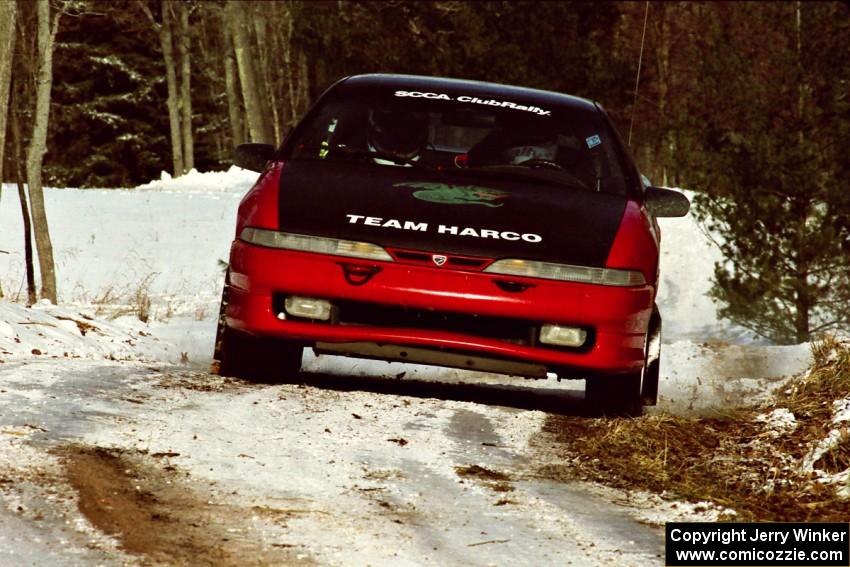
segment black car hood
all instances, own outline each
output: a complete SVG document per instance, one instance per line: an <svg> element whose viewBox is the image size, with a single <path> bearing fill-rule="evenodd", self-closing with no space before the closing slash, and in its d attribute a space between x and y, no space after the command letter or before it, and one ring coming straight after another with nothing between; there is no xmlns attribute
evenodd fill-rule
<svg viewBox="0 0 850 567"><path fill-rule="evenodd" d="M627 197L529 181L425 171L418 168L323 160L299 160L286 163L280 177L280 230L287 232L371 242L387 247L493 258L520 258L592 266L604 266L625 209Z"/></svg>

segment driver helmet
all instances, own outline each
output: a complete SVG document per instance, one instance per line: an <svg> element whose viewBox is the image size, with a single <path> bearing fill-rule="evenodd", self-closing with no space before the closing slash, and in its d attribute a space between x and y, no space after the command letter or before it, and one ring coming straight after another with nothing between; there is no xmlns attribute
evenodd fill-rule
<svg viewBox="0 0 850 567"><path fill-rule="evenodd" d="M376 150L408 159L412 159L418 156L426 146L428 139L428 119L425 113L397 110L391 110L373 109L369 115L369 129L368 140L371 147Z"/></svg>

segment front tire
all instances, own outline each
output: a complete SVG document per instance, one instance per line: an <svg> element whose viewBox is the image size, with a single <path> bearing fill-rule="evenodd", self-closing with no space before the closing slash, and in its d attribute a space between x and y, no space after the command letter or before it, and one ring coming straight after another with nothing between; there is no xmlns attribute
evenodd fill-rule
<svg viewBox="0 0 850 567"><path fill-rule="evenodd" d="M222 338L220 342L219 375L230 376L262 383L284 383L292 381L300 372L303 347L299 344L284 340L253 336L225 327L222 332Z"/></svg>
<svg viewBox="0 0 850 567"><path fill-rule="evenodd" d="M293 380L300 370L303 348L300 344L289 341L249 335L227 327L225 316L229 293L229 278L226 276L219 313L211 372L216 375L235 377L263 383L282 383Z"/></svg>
<svg viewBox="0 0 850 567"><path fill-rule="evenodd" d="M658 306L654 304L646 339L644 367L639 371L628 374L590 378L586 380L585 399L593 415L610 416L627 416L636 417L642 415L644 405L656 405L658 393L661 343L661 316Z"/></svg>
<svg viewBox="0 0 850 567"><path fill-rule="evenodd" d="M641 391L642 371L625 374L590 378L586 379L585 396L586 404L594 416L609 416L636 417L641 415L643 410Z"/></svg>

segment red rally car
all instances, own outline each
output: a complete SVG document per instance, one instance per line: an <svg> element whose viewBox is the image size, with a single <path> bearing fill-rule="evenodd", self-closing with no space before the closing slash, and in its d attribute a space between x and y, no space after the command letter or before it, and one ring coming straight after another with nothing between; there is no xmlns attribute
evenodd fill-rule
<svg viewBox="0 0 850 567"><path fill-rule="evenodd" d="M597 412L636 414L657 398L661 318L655 305L659 259L658 217L686 215L690 202L679 192L646 185L605 111L592 101L547 91L453 79L377 74L344 78L325 92L280 147L249 143L236 148L236 164L262 173L240 204L224 292L215 355L220 374L266 379L285 378L299 371L304 346L320 353L431 364L539 378L586 379L586 399Z"/></svg>

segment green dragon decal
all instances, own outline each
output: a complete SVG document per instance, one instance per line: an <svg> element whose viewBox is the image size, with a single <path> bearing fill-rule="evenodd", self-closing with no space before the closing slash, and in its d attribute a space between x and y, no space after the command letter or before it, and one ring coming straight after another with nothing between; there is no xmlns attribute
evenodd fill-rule
<svg viewBox="0 0 850 567"><path fill-rule="evenodd" d="M500 202L508 197L510 193L491 188L472 185L452 185L434 182L406 182L394 184L394 187L404 187L418 190L412 193L414 198L424 201L443 204L478 205L489 207L501 207L504 203Z"/></svg>

